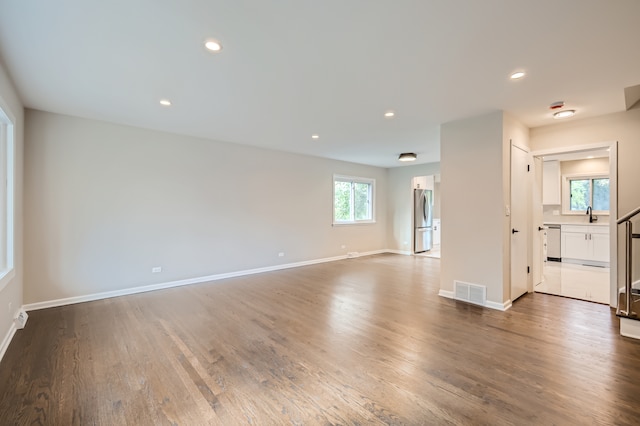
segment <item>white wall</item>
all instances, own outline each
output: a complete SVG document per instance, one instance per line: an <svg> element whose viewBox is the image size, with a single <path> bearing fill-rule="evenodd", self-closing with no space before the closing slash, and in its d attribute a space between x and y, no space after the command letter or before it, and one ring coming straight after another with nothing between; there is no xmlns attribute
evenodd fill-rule
<svg viewBox="0 0 640 426"><path fill-rule="evenodd" d="M441 291L453 292L455 280L487 286L487 299L496 303L502 303L503 273L503 211L505 202L503 194L503 112L495 112L487 115L443 124L441 130L441 207L442 223L441 246Z"/></svg>
<svg viewBox="0 0 640 426"><path fill-rule="evenodd" d="M592 173L596 174L601 173L609 173L609 157L603 157L601 158L596 158L579 160L563 161L560 162L561 176L569 174L581 174Z"/></svg>
<svg viewBox="0 0 640 426"><path fill-rule="evenodd" d="M525 149L529 148L529 129L507 114L500 111L485 115L444 124L441 130L441 202L442 227L441 294L452 294L455 280L487 286L487 301L490 306L496 308L508 307L510 302L510 219L505 213L505 206L510 204L510 151L511 141Z"/></svg>
<svg viewBox="0 0 640 426"><path fill-rule="evenodd" d="M364 252L386 249L387 199L387 170L380 168L187 137L27 109L25 143L26 249L25 303L34 303L210 275L342 255L352 251ZM332 226L332 177L334 173L376 179L376 225ZM155 265L164 268L160 274L150 274Z"/></svg>
<svg viewBox="0 0 640 426"><path fill-rule="evenodd" d="M23 263L22 210L23 182L22 178L23 170L23 128L24 118L22 105L9 77L0 63L0 107L10 116L14 119L15 143L15 201L14 224L14 261L15 275L12 281L7 284L5 288L0 291L0 358L5 347L9 342L13 329L13 320L23 303ZM10 303L12 308L8 309Z"/></svg>
<svg viewBox="0 0 640 426"><path fill-rule="evenodd" d="M404 166L388 169L388 193L387 198L388 204L387 208L388 220L388 249L406 252L412 252L412 240L413 226L412 222L413 206L413 202L412 181L414 177L433 175L440 173L440 163L428 163L409 166Z"/></svg>

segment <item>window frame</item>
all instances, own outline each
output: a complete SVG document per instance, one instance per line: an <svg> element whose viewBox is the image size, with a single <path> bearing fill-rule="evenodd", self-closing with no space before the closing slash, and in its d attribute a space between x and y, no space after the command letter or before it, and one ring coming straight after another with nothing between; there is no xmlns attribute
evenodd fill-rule
<svg viewBox="0 0 640 426"><path fill-rule="evenodd" d="M0 292L4 289L15 276L14 261L15 246L14 237L15 195L15 119L11 114L4 100L0 96ZM3 180L5 184L2 185Z"/></svg>
<svg viewBox="0 0 640 426"><path fill-rule="evenodd" d="M332 182L332 225L335 226L372 224L376 223L375 204L376 196L375 179L369 178L334 174ZM343 220L336 220L335 210L336 206L336 196L335 186L336 182L349 182L351 185L351 202L354 203L354 184L358 183L370 185L369 203L370 213L370 218L358 220L353 215L351 220L341 221ZM352 212L354 207L352 203Z"/></svg>
<svg viewBox="0 0 640 426"><path fill-rule="evenodd" d="M590 205L593 205L593 181L596 179L602 179L604 178L609 179L609 184L611 183L611 179L609 173L579 173L575 174L571 174L563 175L562 200L562 215L581 215L586 214L586 211L577 211L571 210L570 183L573 180L589 180L590 190ZM591 214L606 216L610 215L610 210L593 210Z"/></svg>

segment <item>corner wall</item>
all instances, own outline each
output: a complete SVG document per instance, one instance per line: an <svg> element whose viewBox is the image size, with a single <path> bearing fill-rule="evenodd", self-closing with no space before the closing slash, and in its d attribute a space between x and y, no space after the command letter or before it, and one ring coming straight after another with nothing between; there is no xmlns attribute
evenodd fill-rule
<svg viewBox="0 0 640 426"><path fill-rule="evenodd" d="M26 273L24 303L30 304L220 274L345 255L349 252L378 251L386 248L387 211L387 169L170 134L27 109L25 144L25 224ZM332 226L333 173L376 179L376 223L368 225ZM150 268L160 266L163 272L152 274Z"/></svg>

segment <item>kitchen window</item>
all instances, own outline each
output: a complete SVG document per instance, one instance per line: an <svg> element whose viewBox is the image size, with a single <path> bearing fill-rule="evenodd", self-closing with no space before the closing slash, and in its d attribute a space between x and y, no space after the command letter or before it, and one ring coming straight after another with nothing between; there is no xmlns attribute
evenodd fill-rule
<svg viewBox="0 0 640 426"><path fill-rule="evenodd" d="M366 178L334 175L333 180L333 225L350 224L373 223L375 222L374 206L375 186L375 180Z"/></svg>
<svg viewBox="0 0 640 426"><path fill-rule="evenodd" d="M563 200L563 214L585 214L588 207L592 208L594 214L609 215L610 198L609 179L608 175L568 175L564 177Z"/></svg>

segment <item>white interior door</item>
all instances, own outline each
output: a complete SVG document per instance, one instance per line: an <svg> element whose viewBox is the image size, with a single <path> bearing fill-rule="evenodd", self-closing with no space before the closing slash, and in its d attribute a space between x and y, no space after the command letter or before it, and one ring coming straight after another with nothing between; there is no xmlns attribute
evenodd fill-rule
<svg viewBox="0 0 640 426"><path fill-rule="evenodd" d="M544 252L544 236L543 211L542 199L543 195L542 191L543 183L543 163L541 157L535 157L533 163L533 175L534 179L533 186L532 211L532 234L533 238L532 245L533 254L532 261L532 287L528 291L533 291L536 285L540 284L543 280Z"/></svg>
<svg viewBox="0 0 640 426"><path fill-rule="evenodd" d="M528 152L512 144L511 149L511 248L511 300L512 302L527 292L527 287L528 269L527 265L528 253L528 233L529 228L528 221L529 204L528 177L528 161L529 157Z"/></svg>

